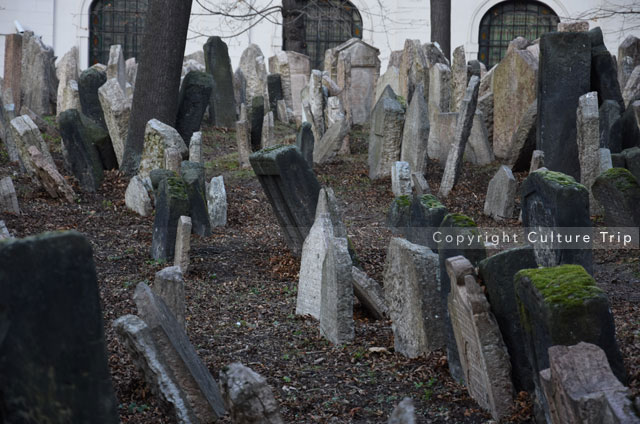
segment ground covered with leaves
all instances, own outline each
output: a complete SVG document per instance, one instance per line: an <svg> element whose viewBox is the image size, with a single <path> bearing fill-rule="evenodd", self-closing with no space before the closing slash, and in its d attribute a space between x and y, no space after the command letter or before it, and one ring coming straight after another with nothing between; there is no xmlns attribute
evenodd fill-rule
<svg viewBox="0 0 640 424"><path fill-rule="evenodd" d="M238 167L234 132L213 128L203 129L207 178L223 174L229 203L227 227L215 229L209 238L192 237L191 264L185 279L188 336L215 379L223 366L239 361L266 377L275 394L286 422L293 423L384 423L396 404L406 397L413 397L419 423L483 423L492 420L469 396L465 388L449 377L445 352L439 350L419 359L407 359L394 352L390 321L375 321L357 304L354 310L355 342L335 347L320 336L316 320L295 315L296 291L300 262L287 249L275 217L254 173ZM126 208L123 199L128 180L115 171L108 172L100 190L94 194L82 193L73 178L69 178L78 196L74 205L54 200L24 176L19 175L17 164L9 164L5 151L0 154L0 177L11 174L18 193L22 215L0 214L14 236L23 237L47 231L76 229L87 236L93 247L102 304L110 368L123 423L171 423L175 421L152 394L110 326L118 316L137 313L132 297L136 284L143 281L152 285L155 273L170 264L154 262L150 257L153 217L143 218ZM393 198L389 179L371 182L367 175L367 128L355 128L350 135L352 154L315 169L321 184L334 188L350 236L364 271L381 283L387 246L392 235L385 226L386 214ZM595 251L595 280L608 293L616 322L618 338L630 377L629 384L635 395L640 394L640 272L638 251ZM466 213L484 227L518 226L517 209L513 219L499 224L482 214L487 186L499 164L483 167L465 166L459 183L445 203L450 212ZM531 405L526 393L516 395L512 417L504 422L531 422ZM52 129L46 134L59 169L63 169L58 135ZM431 162L427 180L436 194L443 169ZM283 141L292 142L293 128L278 125L277 134ZM526 177L525 173L516 175L520 183Z"/></svg>

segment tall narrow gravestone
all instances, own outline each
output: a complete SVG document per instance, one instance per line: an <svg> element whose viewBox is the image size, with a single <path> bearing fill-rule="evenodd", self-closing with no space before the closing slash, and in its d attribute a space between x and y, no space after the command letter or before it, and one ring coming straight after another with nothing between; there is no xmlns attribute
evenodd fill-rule
<svg viewBox="0 0 640 424"><path fill-rule="evenodd" d="M218 37L214 36L209 38L204 46L205 63L207 72L213 76L213 88L209 105L209 114L211 123L217 126L231 128L234 126L236 119L236 107L233 86L233 78L230 58L229 57L227 44Z"/></svg>
<svg viewBox="0 0 640 424"><path fill-rule="evenodd" d="M108 367L97 281L91 247L87 239L75 232L45 234L20 240L11 240L0 243L0 379L2 386L0 420L7 423L43 423L66 422L83 423L96 422L114 424L119 422L116 401Z"/></svg>
<svg viewBox="0 0 640 424"><path fill-rule="evenodd" d="M302 156L296 146L289 145L285 146L281 145L257 151L250 156L250 162L274 211L277 219L284 232L286 243L295 255L300 256L305 239L315 219L315 213L320 187L315 175L309 165Z"/></svg>

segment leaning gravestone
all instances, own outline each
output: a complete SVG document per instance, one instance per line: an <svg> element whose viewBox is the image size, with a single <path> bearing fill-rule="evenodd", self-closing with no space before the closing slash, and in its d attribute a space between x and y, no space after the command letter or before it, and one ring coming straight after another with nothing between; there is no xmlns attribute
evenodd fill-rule
<svg viewBox="0 0 640 424"><path fill-rule="evenodd" d="M20 210L18 202L17 196L13 182L10 176L6 176L0 180L0 211L12 213L18 215L20 214Z"/></svg>
<svg viewBox="0 0 640 424"><path fill-rule="evenodd" d="M154 293L161 298L165 303L183 329L185 328L185 301L184 286L183 271L180 266L172 266L164 268L160 271L156 272L154 280L153 289Z"/></svg>
<svg viewBox="0 0 640 424"><path fill-rule="evenodd" d="M238 151L238 156L239 164L242 169L250 168L249 157L252 151L251 146L251 132L250 123L246 120L240 120L236 122L236 143Z"/></svg>
<svg viewBox="0 0 640 424"><path fill-rule="evenodd" d="M277 146L256 152L250 156L250 162L271 204L277 219L284 232L285 240L295 256L300 256L303 243L312 225L313 225L320 186L313 171L295 146Z"/></svg>
<svg viewBox="0 0 640 424"><path fill-rule="evenodd" d="M517 186L517 182L511 170L506 165L501 165L494 177L490 180L484 206L484 214L490 216L496 220L507 219L511 219L515 205L515 199Z"/></svg>
<svg viewBox="0 0 640 424"><path fill-rule="evenodd" d="M25 31L22 35L22 66L20 80L20 92L21 100L20 104L21 108L25 106L32 110L40 116L51 115L55 113L58 82L55 72L55 58L53 48L44 44L41 36L36 36L32 31Z"/></svg>
<svg viewBox="0 0 640 424"><path fill-rule="evenodd" d="M467 64L464 46L457 46L452 53L452 61L451 65L452 75L452 86L451 110L455 112L460 110L460 105L465 95L468 83L467 74Z"/></svg>
<svg viewBox="0 0 640 424"><path fill-rule="evenodd" d="M149 194L140 176L136 175L130 181L125 192L125 204L127 208L134 211L142 216L147 216L151 215L153 208L152 202L149 196Z"/></svg>
<svg viewBox="0 0 640 424"><path fill-rule="evenodd" d="M395 197L404 196L411 196L412 192L412 186L411 169L409 163L402 161L397 161L392 166L391 173L392 187L392 191Z"/></svg>
<svg viewBox="0 0 640 424"><path fill-rule="evenodd" d="M73 46L60 60L56 68L56 76L58 79L56 114L58 115L63 111L67 109L63 102L65 95L65 90L70 81L77 81L79 75L78 70L78 50L77 46Z"/></svg>
<svg viewBox="0 0 640 424"><path fill-rule="evenodd" d="M599 119L600 141L600 147L611 149L610 136L611 129L614 123L620 118L622 110L621 106L617 102L610 100L605 100L599 107ZM622 148L618 145L618 149Z"/></svg>
<svg viewBox="0 0 640 424"><path fill-rule="evenodd" d="M211 233L211 227L207 205L206 192L206 186L204 176L205 173L203 164L187 161L183 161L180 167L180 173L185 185L186 191L189 201L189 215L192 220L192 232L203 237L208 237Z"/></svg>
<svg viewBox="0 0 640 424"><path fill-rule="evenodd" d="M392 238L389 245L384 273L384 284L385 298L394 336L394 345L395 351L409 358L415 358L419 356L446 346L445 315L444 305L436 300L440 297L441 287L438 280L438 256L426 247L417 245L400 238Z"/></svg>
<svg viewBox="0 0 640 424"><path fill-rule="evenodd" d="M336 122L330 127L328 129L317 143L314 142L313 151L313 163L320 164L333 160L341 151L344 145L344 141L348 134L351 127L347 118L343 117L340 121Z"/></svg>
<svg viewBox="0 0 640 424"><path fill-rule="evenodd" d="M99 88L107 82L106 72L100 71L94 68L88 68L80 74L77 82L82 110L82 112L90 118L106 128L106 124L98 93Z"/></svg>
<svg viewBox="0 0 640 424"><path fill-rule="evenodd" d="M596 180L592 188L594 196L598 202L604 209L604 221L606 226L613 227L640 227L640 209L637 208L640 203L640 185L631 172L623 168L612 168L599 176Z"/></svg>
<svg viewBox="0 0 640 424"><path fill-rule="evenodd" d="M481 261L479 265L479 274L483 281L488 300L501 332L505 344L509 353L512 370L512 377L516 390L533 391L532 371L526 355L523 332L517 307L514 283L514 277L517 272L524 269L532 269L537 267L533 250L529 245L506 250Z"/></svg>
<svg viewBox="0 0 640 424"><path fill-rule="evenodd" d="M31 157L31 161L35 169L37 178L42 186L52 198L63 198L70 203L74 203L74 197L75 193L69 184L53 165L49 162L47 162L41 152L34 146L29 146L29 153Z"/></svg>
<svg viewBox="0 0 640 424"><path fill-rule="evenodd" d="M587 189L569 176L558 172L549 171L545 168L531 173L523 183L521 190L522 221L528 235L532 236L528 240L533 244L537 261L540 266L554 266L562 264L580 264L592 274L593 269L591 243L579 237L592 227L589 212L589 198ZM573 238L563 244L564 236ZM578 237L577 241L570 243L574 237ZM547 159L545 151L545 164Z"/></svg>
<svg viewBox="0 0 640 424"><path fill-rule="evenodd" d="M533 153L536 147L537 131L537 115L538 111L537 100L534 100L529 106L519 123L517 128L513 134L510 143L511 149L505 162L513 165L512 172L521 172L529 169Z"/></svg>
<svg viewBox="0 0 640 424"><path fill-rule="evenodd" d="M107 80L111 79L115 79L118 83L122 91L126 92L127 75L126 74L126 66L123 53L122 45L116 44L110 46L108 63L106 72L107 76Z"/></svg>
<svg viewBox="0 0 640 424"><path fill-rule="evenodd" d="M172 127L163 123L156 119L152 119L146 124L145 131L145 140L138 174L143 179L148 176L152 170L162 168L164 163L165 155L165 149L170 148L174 148L178 150L183 159L188 156L188 148L179 133Z"/></svg>
<svg viewBox="0 0 640 424"><path fill-rule="evenodd" d="M210 121L213 125L221 127L232 128L236 120L236 109L235 98L233 90L233 80L231 62L228 53L228 49L227 44L219 37L215 36L209 38L203 47L207 72L213 76L213 87L209 104L209 113Z"/></svg>
<svg viewBox="0 0 640 424"><path fill-rule="evenodd" d="M169 177L161 180L155 193L156 199L155 201L156 211L154 222L151 255L155 260L163 260L167 261L173 259L175 250L175 245L178 221L181 216L188 216L190 211L189 204L189 199L185 184L181 178L173 177Z"/></svg>
<svg viewBox="0 0 640 424"><path fill-rule="evenodd" d="M371 115L371 126L369 138L368 162L369 166L369 178L373 180L389 176L391 171L391 165L400 158L402 138L402 133L405 117L405 108L398 100L398 98L391 88L387 86L374 108Z"/></svg>
<svg viewBox="0 0 640 424"><path fill-rule="evenodd" d="M48 163L55 165L47 144L45 142L38 128L28 115L22 115L11 120L9 124L9 130L12 134L12 139L15 143L16 150L21 163L29 174L32 175L36 172L32 163L27 149L31 146L36 147L43 155Z"/></svg>
<svg viewBox="0 0 640 424"><path fill-rule="evenodd" d="M425 99L424 84L419 84L415 89L414 95L410 103L407 111L403 133L400 160L408 163L412 170L422 174L426 173L427 145L429 138L430 125L428 117L428 106Z"/></svg>
<svg viewBox="0 0 640 424"><path fill-rule="evenodd" d="M580 182L586 187L589 192L589 200L591 212L595 214L599 209L598 205L592 195L592 186L596 179L600 173L599 152L600 140L599 123L598 100L598 92L591 92L581 96L579 100L579 105L577 111L577 140L580 169Z"/></svg>
<svg viewBox="0 0 640 424"><path fill-rule="evenodd" d="M609 148L612 153L619 153L624 150L638 146L640 138L640 130L638 127L638 121L634 109L640 106L640 101L636 101L631 104L617 120L612 124L609 135Z"/></svg>
<svg viewBox="0 0 640 424"><path fill-rule="evenodd" d="M2 336L0 347L0 379L2 383L2 420L8 423L98 422L108 424L120 422L108 365L96 274L91 245L85 237L76 232L57 232L16 240L3 241L0 245L0 301Z"/></svg>
<svg viewBox="0 0 640 424"><path fill-rule="evenodd" d="M579 179L580 175L576 137L575 111L578 106L579 97L590 91L591 43L588 33L551 32L542 35L540 42L540 57L538 79L538 136L537 149L545 151L545 164L551 171L558 171Z"/></svg>
<svg viewBox="0 0 640 424"><path fill-rule="evenodd" d="M363 307L368 310L375 319L383 320L388 315L388 309L385 302L383 289L378 282L368 277L366 273L354 266L352 268L353 288L355 296L357 297Z"/></svg>
<svg viewBox="0 0 640 424"><path fill-rule="evenodd" d="M248 104L253 104L254 97L263 97L268 94L266 85L267 81L267 73L265 59L263 54L259 46L255 44L250 44L243 52L240 58L238 68L244 79L244 91L246 96L245 101Z"/></svg>
<svg viewBox="0 0 640 424"><path fill-rule="evenodd" d="M129 122L131 111L131 101L121 89L119 83L114 79L109 80L98 89L99 100L103 111L105 121L117 160L118 164L122 164L125 144L128 132Z"/></svg>
<svg viewBox="0 0 640 424"><path fill-rule="evenodd" d="M202 119L209 104L214 83L211 75L205 72L197 71L191 71L185 76L180 90L178 111L176 121L176 129L188 145L194 132L199 131L201 125Z"/></svg>
<svg viewBox="0 0 640 424"><path fill-rule="evenodd" d="M497 421L511 414L513 390L509 357L497 323L482 289L476 280L474 268L464 256L457 256L446 260L446 267L449 278L452 282L451 291L448 297L448 311L452 324L467 387L471 396L485 409L489 410L493 418Z"/></svg>

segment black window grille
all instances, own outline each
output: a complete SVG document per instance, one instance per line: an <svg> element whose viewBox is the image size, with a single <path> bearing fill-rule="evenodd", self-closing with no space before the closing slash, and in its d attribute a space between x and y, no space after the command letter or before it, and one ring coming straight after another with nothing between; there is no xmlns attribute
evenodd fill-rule
<svg viewBox="0 0 640 424"><path fill-rule="evenodd" d="M125 59L137 56L141 46L143 35L145 18L148 6L148 0L97 0L92 3L90 10L90 39L89 58L90 66L97 63L108 64L110 45L121 44Z"/></svg>
<svg viewBox="0 0 640 424"><path fill-rule="evenodd" d="M520 36L532 41L538 38L543 34L557 29L559 18L553 10L542 3L535 1L510 0L500 3L489 10L482 19L480 26L478 59L489 68L500 62L506 53L510 41Z"/></svg>

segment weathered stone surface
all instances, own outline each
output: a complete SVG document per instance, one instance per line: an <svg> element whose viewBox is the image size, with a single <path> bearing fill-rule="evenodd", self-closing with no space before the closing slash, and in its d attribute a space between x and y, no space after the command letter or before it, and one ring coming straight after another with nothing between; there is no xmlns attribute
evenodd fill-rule
<svg viewBox="0 0 640 424"><path fill-rule="evenodd" d="M81 106L82 106L82 113L106 128L106 124L99 97L99 88L107 82L106 72L100 71L94 68L88 68L82 72L77 80Z"/></svg>
<svg viewBox="0 0 640 424"><path fill-rule="evenodd" d="M452 91L451 98L451 111L455 112L459 111L462 100L464 98L468 83L467 74L467 64L464 46L458 46L453 50L452 55L451 72L452 70L451 91Z"/></svg>
<svg viewBox="0 0 640 424"><path fill-rule="evenodd" d="M489 145L493 145L493 135L494 131L493 127L494 119L494 103L493 92L489 92L482 96L481 97L479 91L479 95L477 107L477 114L482 114L482 115L487 132Z"/></svg>
<svg viewBox="0 0 640 424"><path fill-rule="evenodd" d="M512 170L516 172L525 171L530 165L533 153L536 147L537 139L537 115L538 111L537 100L533 100L535 101L530 105L520 121L516 130L512 135L510 146L510 151L504 161L505 163L512 164Z"/></svg>
<svg viewBox="0 0 640 424"><path fill-rule="evenodd" d="M588 32L591 42L591 91L597 91L600 105L604 100L611 100L617 102L622 108L624 105L621 90L617 76L616 62L605 46L601 27L597 27Z"/></svg>
<svg viewBox="0 0 640 424"><path fill-rule="evenodd" d="M119 422L118 411L108 366L98 286L91 245L85 237L76 232L55 232L18 240L8 240L0 243L0 307L2 311L3 341L0 345L0 378L3 383L3 421L8 422L66 422L115 424Z"/></svg>
<svg viewBox="0 0 640 424"><path fill-rule="evenodd" d="M578 242L574 243L561 243L556 240L551 241L552 233L572 234L570 228L575 227L584 229L592 226L589 213L589 199L587 189L569 176L561 173L541 169L530 174L523 183L521 188L522 202L521 200L523 226L531 231L535 231L535 239L531 241L534 246L537 261L540 266L554 266L562 264L580 264L592 274L593 271L591 243ZM577 234L581 234L582 230L576 229ZM547 160L545 151L545 162Z"/></svg>
<svg viewBox="0 0 640 424"><path fill-rule="evenodd" d="M20 87L22 64L22 50L23 38L22 34L14 33L5 35L4 78L4 90L3 94L8 97L7 102L15 104L17 110L19 110L21 105L21 91Z"/></svg>
<svg viewBox="0 0 640 424"><path fill-rule="evenodd" d="M399 68L399 89L398 95L403 97L406 102L410 102L413 97L414 91L417 85L421 83L425 86L428 86L428 72L425 55L421 47L420 40L414 39L406 39L402 53L401 62Z"/></svg>
<svg viewBox="0 0 640 424"><path fill-rule="evenodd" d="M408 397L403 399L394 409L389 419L388 424L416 424L415 409L413 405L413 400Z"/></svg>
<svg viewBox="0 0 640 424"><path fill-rule="evenodd" d="M274 111L269 111L263 118L261 140L261 148L266 148L274 146L276 144L275 133Z"/></svg>
<svg viewBox="0 0 640 424"><path fill-rule="evenodd" d="M303 122L297 134L296 139L296 145L300 151L303 157L310 167L314 166L313 165L313 157L315 145L315 139L313 133L311 124L308 122Z"/></svg>
<svg viewBox="0 0 640 424"><path fill-rule="evenodd" d="M545 151L545 164L550 170L564 173L580 180L580 170L576 137L575 110L577 109L579 97L590 91L591 43L588 33L563 33L554 32L541 35L540 52L538 94L538 136L537 149Z"/></svg>
<svg viewBox="0 0 640 424"><path fill-rule="evenodd" d="M125 205L130 209L142 216L150 216L153 210L153 206L146 188L140 176L137 175L132 177L125 192Z"/></svg>
<svg viewBox="0 0 640 424"><path fill-rule="evenodd" d="M429 121L433 123L434 116L440 113L446 113L450 112L451 106L451 83L452 73L450 68L445 64L439 63L441 64L436 64L430 69L428 99Z"/></svg>
<svg viewBox="0 0 640 424"><path fill-rule="evenodd" d="M37 126L28 115L22 115L11 120L9 124L9 129L12 134L12 138L15 143L17 152L21 163L24 167L28 174L33 175L35 172L35 168L32 163L28 150L29 146L35 146L43 155L46 161L54 166L54 162L47 145L43 139Z"/></svg>
<svg viewBox="0 0 640 424"><path fill-rule="evenodd" d="M225 405L233 422L247 424L253 423L270 424L285 424L279 412L279 406L274 396L271 388L264 377L240 363L233 363L220 371L220 388Z"/></svg>
<svg viewBox="0 0 640 424"><path fill-rule="evenodd" d="M135 89L135 85L137 76L137 71L138 65L135 57L131 57L125 61L125 65L127 78L127 83L131 85Z"/></svg>
<svg viewBox="0 0 640 424"><path fill-rule="evenodd" d="M640 423L640 418L634 410L629 389L622 384L611 371L604 351L597 346L589 343L581 342L573 346L553 346L549 348L549 358L550 368L540 372L545 396L549 405L549 414L553 423L571 423L575 422L616 424L629 423Z"/></svg>
<svg viewBox="0 0 640 424"><path fill-rule="evenodd" d="M262 130L265 112L264 105L264 98L261 96L257 96L253 98L250 108L247 113L250 126L250 138L252 151L256 151L261 148Z"/></svg>
<svg viewBox="0 0 640 424"><path fill-rule="evenodd" d="M325 99L322 84L322 72L318 70L312 70L307 86L303 90L301 94L302 104L302 120L311 123L315 139L320 140L324 134L326 126L324 117Z"/></svg>
<svg viewBox="0 0 640 424"><path fill-rule="evenodd" d="M147 189L148 190L155 193L158 189L160 182L164 179L171 177L177 177L177 172L164 169L154 169L147 178L141 180ZM151 187L148 186L150 181Z"/></svg>
<svg viewBox="0 0 640 424"><path fill-rule="evenodd" d="M176 129L186 143L188 144L194 132L199 131L204 114L210 103L211 94L215 84L212 77L209 73L198 71L191 71L185 77L180 90L178 111L176 121Z"/></svg>
<svg viewBox="0 0 640 424"><path fill-rule="evenodd" d="M634 147L640 144L640 130L638 127L638 120L636 112L640 107L640 100L638 101L634 101L614 123L611 127L609 135L609 146L608 146L612 153L619 153L626 149Z"/></svg>
<svg viewBox="0 0 640 424"><path fill-rule="evenodd" d="M386 305L383 288L374 280L368 277L366 273L354 266L352 270L353 285L354 293L364 308L368 310L376 319L384 319L388 314L388 309Z"/></svg>
<svg viewBox="0 0 640 424"><path fill-rule="evenodd" d="M231 63L227 45L219 36L209 37L203 48L204 50L204 59L206 66L206 71L213 76L213 87L209 104L209 112L210 122L216 126L229 128L233 127L236 120L236 104L233 89L233 77Z"/></svg>
<svg viewBox="0 0 640 424"><path fill-rule="evenodd" d="M206 196L208 210L209 220L211 227L226 226L227 220L227 199L223 176L221 175L217 177L213 177L207 187Z"/></svg>
<svg viewBox="0 0 640 424"><path fill-rule="evenodd" d="M584 32L589 30L589 22L587 21L577 20L579 21L561 22L558 23L557 32Z"/></svg>
<svg viewBox="0 0 640 424"><path fill-rule="evenodd" d="M512 378L516 390L533 391L532 370L527 358L519 312L517 306L514 282L514 276L519 270L537 268L533 249L529 246L510 249L499 253L479 262L479 274L486 288L486 295L501 332L505 344L509 353L512 371Z"/></svg>
<svg viewBox="0 0 640 424"><path fill-rule="evenodd" d="M369 138L368 163L369 165L369 178L373 180L389 176L391 171L391 165L400 158L402 138L402 133L405 117L405 108L398 100L397 96L390 87L387 87L375 106L371 115L371 126Z"/></svg>
<svg viewBox="0 0 640 424"><path fill-rule="evenodd" d="M183 275L187 273L190 263L189 252L190 254L190 241L192 226L191 218L187 216L181 216L178 222L174 258L174 266L179 267Z"/></svg>
<svg viewBox="0 0 640 424"><path fill-rule="evenodd" d="M77 81L79 75L78 68L78 48L74 45L60 60L56 68L56 76L58 80L57 97L56 114L59 115L60 113L68 108L78 108L76 107L66 107L64 100L65 96L65 92L68 86L68 83L73 80Z"/></svg>
<svg viewBox="0 0 640 424"><path fill-rule="evenodd" d="M244 88L245 98L242 100L247 104L252 104L253 98L259 96L264 98L268 95L266 83L267 83L267 73L265 59L260 47L255 44L250 44L243 52L241 56L238 69L240 70L244 78Z"/></svg>
<svg viewBox="0 0 640 424"><path fill-rule="evenodd" d="M625 39L619 46L617 58L618 62L618 78L621 89L626 86L627 80L631 72L636 66L640 65L640 39L635 36L630 34ZM625 64L625 58L628 58L628 64ZM627 72L627 69L632 70Z"/></svg>
<svg viewBox="0 0 640 424"><path fill-rule="evenodd" d="M40 151L34 146L29 146L28 150L31 162L34 167L37 178L42 186L52 198L63 198L69 203L73 203L75 194L70 185L58 171L54 165L46 160Z"/></svg>
<svg viewBox="0 0 640 424"><path fill-rule="evenodd" d="M122 90L116 79L110 79L97 90L105 121L117 160L118 166L122 163L125 144L128 132L131 109L131 101Z"/></svg>
<svg viewBox="0 0 640 424"><path fill-rule="evenodd" d="M628 79L625 87L624 87L622 95L625 107L627 107L634 101L640 99L640 65L635 67Z"/></svg>
<svg viewBox="0 0 640 424"><path fill-rule="evenodd" d="M5 105L3 101L4 97L0 92L0 138L5 146L10 162L19 162L20 158L14 136L10 126L10 121L16 118L15 105L13 104Z"/></svg>
<svg viewBox="0 0 640 424"><path fill-rule="evenodd" d="M640 210L637 208L640 201L640 185L637 180L629 170L621 168L613 168L597 177L592 188L594 197L604 209L604 220L606 226L615 227L640 227Z"/></svg>
<svg viewBox="0 0 640 424"><path fill-rule="evenodd" d="M184 330L185 326L185 298L184 289L183 270L178 266L165 267L160 271L156 272L152 291L162 299L176 320ZM180 221L184 218L189 217L181 217Z"/></svg>
<svg viewBox="0 0 640 424"><path fill-rule="evenodd" d="M186 396L188 405L200 422L212 422L225 414L223 403L217 384L210 374L207 368L200 359L185 333L163 300L153 293L151 289L144 283L139 283L134 294L134 299L140 316L150 329L156 343L164 358L167 365L177 384Z"/></svg>
<svg viewBox="0 0 640 424"><path fill-rule="evenodd" d="M236 141L238 152L238 158L241 168L245 169L250 167L249 158L250 153L251 155L251 131L249 122L246 120L241 120L236 122Z"/></svg>
<svg viewBox="0 0 640 424"><path fill-rule="evenodd" d="M605 172L613 167L611 155L609 149L601 148L598 149L599 161L599 175Z"/></svg>
<svg viewBox="0 0 640 424"><path fill-rule="evenodd" d="M506 165L502 165L489 183L484 206L484 214L491 217L496 220L507 219L511 219L515 206L515 199L517 186L517 182L511 170Z"/></svg>
<svg viewBox="0 0 640 424"><path fill-rule="evenodd" d="M4 221L0 220L0 240L4 240L11 239L12 237Z"/></svg>
<svg viewBox="0 0 640 424"><path fill-rule="evenodd" d="M320 186L313 171L295 146L278 146L273 148L262 150L251 155L250 160L252 167L262 186L283 231L288 246L296 256L300 255L303 243L313 223Z"/></svg>
<svg viewBox="0 0 640 424"><path fill-rule="evenodd" d="M291 110L296 118L302 117L301 95L301 91L307 84L311 70L311 62L309 57L303 54L292 51L282 51L269 59L269 66L271 73L278 73L281 75L282 89L287 108Z"/></svg>
<svg viewBox="0 0 640 424"><path fill-rule="evenodd" d="M189 156L188 160L192 162L199 163L204 165L204 158L202 152L202 132L198 131L192 134L189 145Z"/></svg>
<svg viewBox="0 0 640 424"><path fill-rule="evenodd" d="M205 173L203 164L187 161L183 161L180 168L180 173L185 185L187 194L189 201L189 215L192 220L192 232L203 237L208 237L211 233L211 227L209 211L207 205L207 190L205 180ZM213 182L218 189L216 182Z"/></svg>
<svg viewBox="0 0 640 424"><path fill-rule="evenodd" d="M521 147L512 145L514 132L518 129L530 106L536 99L537 93L538 58L527 50L520 50L514 49L507 54L494 71L493 84L494 108L493 143L493 149L496 157L503 160L507 160L507 164L513 164Z"/></svg>
<svg viewBox="0 0 640 424"><path fill-rule="evenodd" d="M599 168L599 156L600 136L599 125L598 96L598 92L591 92L580 97L577 112L577 140L580 168L580 182L586 187L589 192L590 196L589 200L591 213L595 214L599 209L593 197L591 187L600 173Z"/></svg>
<svg viewBox="0 0 640 424"><path fill-rule="evenodd" d="M348 119L344 118L340 121L335 123L327 130L318 143L312 143L313 155L313 164L322 164L330 161L335 158L340 151L343 145L345 137L347 137L351 128Z"/></svg>
<svg viewBox="0 0 640 424"><path fill-rule="evenodd" d="M411 196L412 191L411 168L407 162L398 161L393 164L391 171L392 191L395 197L404 196Z"/></svg>
<svg viewBox="0 0 640 424"><path fill-rule="evenodd" d="M177 226L179 220L181 216L188 216L190 211L186 186L182 179L175 177L169 177L160 180L157 190L154 191L156 212L154 222L153 234L151 250L151 256L156 260L170 260L174 257Z"/></svg>
<svg viewBox="0 0 640 424"><path fill-rule="evenodd" d="M599 118L600 140L600 147L606 148L610 148L610 134L613 124L620 118L622 109L617 102L610 100L604 100L599 108Z"/></svg>
<svg viewBox="0 0 640 424"><path fill-rule="evenodd" d="M112 79L116 79L122 91L126 93L126 85L127 81L126 66L123 53L123 49L121 45L118 44L110 46L109 57L107 65L107 80Z"/></svg>
<svg viewBox="0 0 640 424"><path fill-rule="evenodd" d="M339 96L331 96L326 99L326 105L324 114L325 118L325 122L327 129L331 127L335 123L345 119L346 114Z"/></svg>
<svg viewBox="0 0 640 424"><path fill-rule="evenodd" d="M286 106L286 103L284 99L277 101L276 112L276 116L279 121L285 123L289 123L290 121L290 116L289 111Z"/></svg>
<svg viewBox="0 0 640 424"><path fill-rule="evenodd" d="M434 115L430 124L429 140L427 150L428 157L439 161L442 166L446 166L448 155L452 148L458 121L459 113L455 112L443 113ZM473 116L473 121L468 141L464 151L464 160L477 165L486 165L492 162L495 158L488 140L488 132L483 121L483 116L477 113Z"/></svg>
<svg viewBox="0 0 640 424"><path fill-rule="evenodd" d="M529 173L531 173L543 167L544 167L544 158L545 156L543 151L539 150L534 150L531 158L531 162L529 170Z"/></svg>
<svg viewBox="0 0 640 424"><path fill-rule="evenodd" d="M374 99L374 104L377 102L387 86L390 86L395 93L400 93L399 68L394 66L389 66L386 72L378 78L376 85L376 89Z"/></svg>
<svg viewBox="0 0 640 424"><path fill-rule="evenodd" d="M81 106L79 90L77 80L69 80L63 87L62 82L59 86L60 91L61 89L61 94L58 95L58 102L59 104L57 112L58 114L66 110L71 109L76 109L81 111Z"/></svg>
<svg viewBox="0 0 640 424"><path fill-rule="evenodd" d="M477 103L479 83L480 79L474 75L470 81L464 97L460 103L460 113L456 127L452 149L449 153L439 192L440 196L447 197L457 182L461 169L463 160L463 156L472 127Z"/></svg>
<svg viewBox="0 0 640 424"><path fill-rule="evenodd" d="M470 394L484 409L489 410L493 418L497 421L511 414L513 389L509 356L497 323L482 289L476 281L473 265L462 255L446 259L446 267L449 279L456 284L451 284L451 291L448 297L448 309L453 328L467 387Z"/></svg>
<svg viewBox="0 0 640 424"><path fill-rule="evenodd" d="M421 196L427 194L431 194L430 188L426 179L422 173L412 172L411 175L412 187L414 188L416 195Z"/></svg>
<svg viewBox="0 0 640 424"><path fill-rule="evenodd" d="M22 66L20 80L20 94L21 98L20 107L27 106L40 116L51 115L55 113L58 82L55 71L55 58L53 48L44 44L40 36L36 36L32 31L25 31L22 35Z"/></svg>
<svg viewBox="0 0 640 424"><path fill-rule="evenodd" d="M177 149L171 147L165 149L164 154L164 162L163 167L168 170L178 173L180 169L182 161L182 157L180 153Z"/></svg>
<svg viewBox="0 0 640 424"><path fill-rule="evenodd" d="M20 210L19 206L16 192L12 180L10 176L6 176L0 180L0 210L18 215L20 214Z"/></svg>
<svg viewBox="0 0 640 424"><path fill-rule="evenodd" d="M164 153L166 148L176 148L184 159L188 154L188 148L179 133L172 127L161 122L156 119L152 119L147 124L145 130L145 140L138 174L143 179L148 176L153 169L158 169L163 167L165 157Z"/></svg>
<svg viewBox="0 0 640 424"><path fill-rule="evenodd" d="M425 98L424 87L421 83L415 89L414 95L408 108L404 125L400 160L408 163L411 169L416 172L422 173L426 172L427 146L429 135L430 126L428 117L429 115L428 106Z"/></svg>
<svg viewBox="0 0 640 424"><path fill-rule="evenodd" d="M414 358L441 348L446 345L445 320L446 313L443 303L436 301L441 294L441 286L438 280L438 257L429 248L417 245L400 238L392 238L389 245L385 264L384 277L384 286L385 296L394 335L394 350L410 358Z"/></svg>

